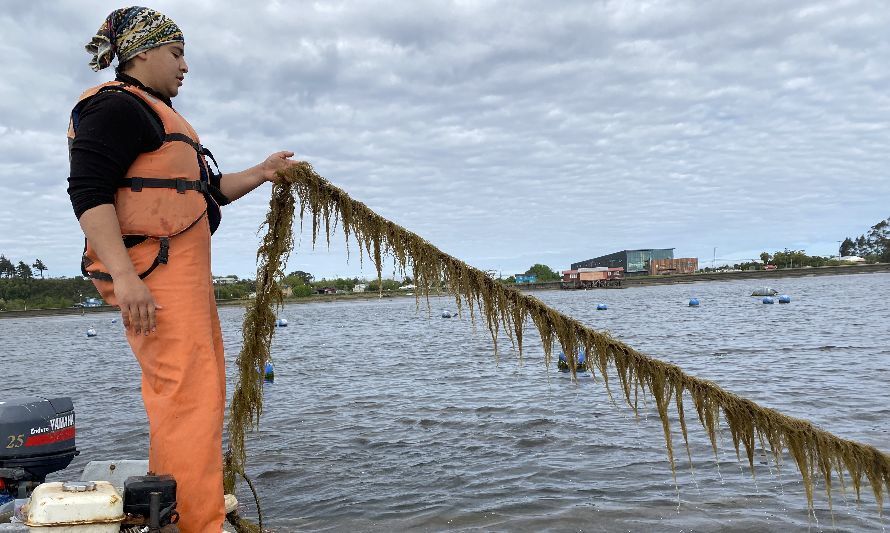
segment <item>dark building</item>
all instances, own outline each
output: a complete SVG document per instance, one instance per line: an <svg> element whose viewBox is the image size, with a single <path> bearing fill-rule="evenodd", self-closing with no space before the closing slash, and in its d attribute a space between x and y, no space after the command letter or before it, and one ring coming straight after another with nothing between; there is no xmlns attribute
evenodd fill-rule
<svg viewBox="0 0 890 533"><path fill-rule="evenodd" d="M649 274L650 266L650 261L657 260L674 259L673 254L673 248L668 249L651 249L625 250L618 252L571 264L571 269L603 267L614 268L623 267L627 276L641 275L645 275Z"/></svg>

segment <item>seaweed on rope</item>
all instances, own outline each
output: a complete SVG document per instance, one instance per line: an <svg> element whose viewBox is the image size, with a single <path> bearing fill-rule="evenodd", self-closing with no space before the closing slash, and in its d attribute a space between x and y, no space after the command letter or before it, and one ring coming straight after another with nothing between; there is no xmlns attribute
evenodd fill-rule
<svg viewBox="0 0 890 533"><path fill-rule="evenodd" d="M257 426L262 408L261 372L269 356L269 346L275 318L272 306L281 304L281 293L277 283L293 243L292 218L297 200L300 204L299 219L311 218L313 246L323 232L328 245L332 231L339 223L348 243L351 236L359 243L359 253L372 259L380 279L383 256L390 255L402 272L412 271L418 300L443 289L453 295L459 313L466 309L474 321L478 313L487 326L496 350L499 333L503 331L522 357L524 329L529 321L538 329L548 367L555 342L563 349L574 377L577 353L586 353L585 369L595 376L598 371L610 398L615 375L622 396L636 415L638 392L651 395L660 418L672 474L676 471L670 416L673 403L690 463L692 459L684 410L684 395L689 397L717 457L717 438L722 420L730 434L739 461L743 452L753 476L755 446L771 451L773 463L778 467L786 450L799 469L805 489L808 507L814 513L813 490L820 475L831 508L834 473L838 476L842 491L846 487L844 472L852 483L858 503L863 479L867 480L881 514L885 487L890 495L890 456L875 447L839 437L803 419L793 418L727 391L712 382L686 374L680 367L645 355L615 339L553 309L537 299L494 280L485 273L436 248L423 238L380 216L316 173L310 164L303 162L278 174L283 179L274 185L266 233L259 251L258 289L256 301L249 308L244 323L244 347L238 359L239 379L229 424L231 466L227 468L226 488L230 490L236 472L243 473L245 460L244 433L246 426Z"/></svg>
<svg viewBox="0 0 890 533"><path fill-rule="evenodd" d="M236 361L238 376L231 404L228 424L229 446L225 456L224 489L227 494L234 494L236 475L240 475L247 479L244 468L246 460L245 435L250 428L257 428L262 410L263 376L266 362L271 360L270 347L276 321L275 310L283 304L283 295L278 281L283 277L283 271L293 245L293 223L295 204L291 186L286 184L274 186L269 210L264 225L268 229L257 252L258 264L256 287L256 296L247 307L244 318L242 331L243 339L242 349ZM254 524L234 513L227 516L228 521L241 533L252 533L261 531L261 524Z"/></svg>

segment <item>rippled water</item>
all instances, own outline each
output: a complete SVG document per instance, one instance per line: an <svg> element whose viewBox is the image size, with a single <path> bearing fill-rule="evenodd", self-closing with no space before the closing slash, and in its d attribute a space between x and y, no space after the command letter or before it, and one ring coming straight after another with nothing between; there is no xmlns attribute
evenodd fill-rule
<svg viewBox="0 0 890 533"><path fill-rule="evenodd" d="M881 530L884 526L868 487L860 510L835 487L833 517L823 493L817 495L815 518L807 513L805 495L793 463L772 471L760 456L755 479L738 459L726 434L716 462L702 428L690 425L694 474L680 443L676 441L678 493L667 461L659 419L650 404L638 421L624 404L611 405L601 383L584 376L577 382L545 365L538 337L529 338L524 361L518 362L505 340L498 361L483 325L439 317L441 309L455 309L452 299L433 299L431 315L416 311L413 298L289 305L281 313L291 325L277 330L273 348L277 381L266 388L266 408L261 431L250 439L250 472L258 485L267 521L274 530L434 531L439 530L533 531L620 531ZM726 282L595 291L535 293L540 299L596 328L606 330L645 353L680 365L683 369L787 414L806 418L835 433L890 451L890 273L810 278ZM139 394L139 371L112 314L0 320L3 397L26 394L74 396L78 419L78 446L82 453L62 477L76 478L88 459L145 458L148 434ZM220 309L230 366L239 349L242 308ZM766 282L793 298L791 305L764 305L747 294ZM100 335L88 340L83 333L92 324ZM687 307L689 297L701 299L701 308ZM596 303L608 303L608 311L596 311Z"/></svg>

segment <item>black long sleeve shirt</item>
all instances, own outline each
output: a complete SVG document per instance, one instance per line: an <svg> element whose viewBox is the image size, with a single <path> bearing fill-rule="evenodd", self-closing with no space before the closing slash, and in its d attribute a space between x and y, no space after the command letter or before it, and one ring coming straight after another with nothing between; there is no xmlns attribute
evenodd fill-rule
<svg viewBox="0 0 890 533"><path fill-rule="evenodd" d="M78 123L75 139L70 147L70 169L68 193L76 216L78 220L84 212L96 206L113 203L119 179L123 178L135 159L142 153L154 151L160 147L164 138L164 128L158 115L141 99L124 91L104 91L95 95L79 110ZM215 204L224 205L229 202L219 190L221 175L210 172L209 180L212 198L207 198L211 228L215 229L219 225L220 214ZM170 100L123 73L118 73L117 80L140 87L172 107Z"/></svg>

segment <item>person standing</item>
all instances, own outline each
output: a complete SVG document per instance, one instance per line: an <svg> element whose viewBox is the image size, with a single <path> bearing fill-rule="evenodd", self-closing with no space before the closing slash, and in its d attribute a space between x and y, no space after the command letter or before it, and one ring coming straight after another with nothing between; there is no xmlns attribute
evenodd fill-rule
<svg viewBox="0 0 890 533"><path fill-rule="evenodd" d="M276 172L296 164L290 151L275 152L258 165L237 173L214 173L206 158L215 161L189 123L171 105L189 71L185 56L185 42L182 31L168 16L147 7L128 7L111 12L87 46L94 72L108 67L117 56L116 80L85 90L71 112L68 135L70 160L69 197L86 239L82 267L107 302L120 308L127 338L142 371L142 393L150 429L149 469L157 474L172 474L176 479L180 530L186 533L220 532L224 520L222 435L225 401L225 362L210 267L211 235L221 222L221 207L276 178Z"/></svg>

